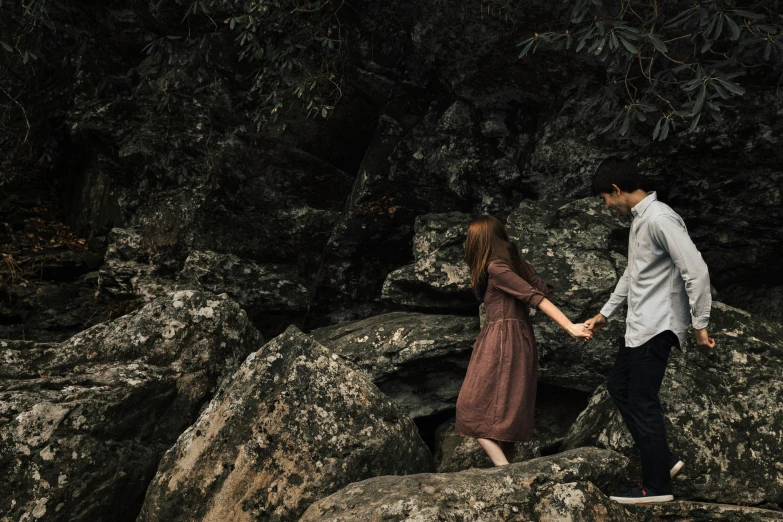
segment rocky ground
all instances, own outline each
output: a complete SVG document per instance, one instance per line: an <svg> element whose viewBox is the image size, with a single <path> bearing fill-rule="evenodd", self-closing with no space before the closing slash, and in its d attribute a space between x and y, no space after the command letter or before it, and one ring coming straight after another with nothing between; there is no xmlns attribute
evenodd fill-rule
<svg viewBox="0 0 783 522"><path fill-rule="evenodd" d="M783 252L783 147L774 123L783 116L783 91L762 83L750 85L741 105L724 119L658 144L635 132L623 137L595 132L608 117L593 110L607 73L600 63L565 53L541 53L516 61L518 39L560 13L556 4L538 1L520 4L511 23L497 16L469 16L462 3L354 2L350 29L360 33L341 101L328 120L290 119L286 131L247 132L246 105L234 73L217 59L195 71L174 63L156 83L147 82L143 48L152 40L181 30L179 5L156 15L142 2L72 5L74 25L87 50L60 62L57 74L49 74L31 118L52 156L0 189L0 521L306 520L783 521L783 380L783 282L779 261ZM553 300L573 320L587 319L601 308L625 267L629 221L607 211L588 191L596 164L609 155L635 155L651 189L683 216L710 269L715 304L710 329L718 347L708 354L689 344L673 354L662 392L669 439L687 467L675 482L676 503L625 509L606 497L638 479L638 457L602 385L623 335L624 321L618 316L589 344L574 341L542 314L533 314L540 364L534 440L518 446L517 459L507 468L494 468L475 441L454 435L454 406L482 320L462 257L467 225L476 214L491 213L506 223L509 234L542 278L557 288ZM176 108L160 111L155 94L163 84L176 95ZM7 142L0 142L2 168L14 169Z"/></svg>

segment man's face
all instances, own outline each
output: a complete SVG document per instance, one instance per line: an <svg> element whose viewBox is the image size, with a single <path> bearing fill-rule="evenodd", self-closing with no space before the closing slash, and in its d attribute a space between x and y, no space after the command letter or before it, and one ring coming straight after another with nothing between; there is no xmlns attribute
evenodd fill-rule
<svg viewBox="0 0 783 522"><path fill-rule="evenodd" d="M622 215L630 214L631 210L631 206L627 201L626 194L621 191L617 186L613 186L615 190L611 193L600 193L600 196L603 200L607 208L613 209Z"/></svg>

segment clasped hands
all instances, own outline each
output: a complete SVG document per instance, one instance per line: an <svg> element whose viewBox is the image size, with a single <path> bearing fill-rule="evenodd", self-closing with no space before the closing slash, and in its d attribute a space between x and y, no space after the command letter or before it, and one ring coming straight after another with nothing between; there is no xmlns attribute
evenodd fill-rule
<svg viewBox="0 0 783 522"><path fill-rule="evenodd" d="M706 328L694 330L696 339L696 343L698 347L710 350L715 347L715 340L709 336ZM584 323L580 326L588 330L591 334L600 331L607 323L607 318L602 314L600 313L595 316ZM577 336L569 330L572 336L584 338L586 340L592 338L592 334L590 337L585 337Z"/></svg>

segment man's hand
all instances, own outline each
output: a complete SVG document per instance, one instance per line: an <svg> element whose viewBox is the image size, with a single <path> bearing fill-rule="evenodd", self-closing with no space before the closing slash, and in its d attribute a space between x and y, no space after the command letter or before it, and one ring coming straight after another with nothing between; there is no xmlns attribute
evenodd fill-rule
<svg viewBox="0 0 783 522"><path fill-rule="evenodd" d="M715 340L708 335L706 328L702 329L695 329L695 336L697 345L704 348L713 349L715 345Z"/></svg>
<svg viewBox="0 0 783 522"><path fill-rule="evenodd" d="M600 331L607 323L607 318L600 313L594 317L584 323L584 326L594 332Z"/></svg>

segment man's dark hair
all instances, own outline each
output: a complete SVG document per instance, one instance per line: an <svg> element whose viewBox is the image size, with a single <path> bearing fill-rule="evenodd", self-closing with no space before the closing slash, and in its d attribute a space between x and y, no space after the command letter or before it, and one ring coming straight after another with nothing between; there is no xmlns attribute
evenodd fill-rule
<svg viewBox="0 0 783 522"><path fill-rule="evenodd" d="M617 185L622 192L633 192L638 189L642 188L642 181L638 172L636 160L630 159L606 158L598 167L592 181L592 189L593 195L598 195L601 193L611 194L614 190L612 184Z"/></svg>

